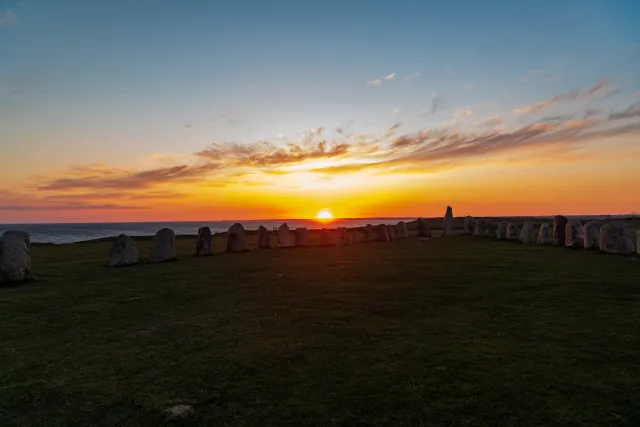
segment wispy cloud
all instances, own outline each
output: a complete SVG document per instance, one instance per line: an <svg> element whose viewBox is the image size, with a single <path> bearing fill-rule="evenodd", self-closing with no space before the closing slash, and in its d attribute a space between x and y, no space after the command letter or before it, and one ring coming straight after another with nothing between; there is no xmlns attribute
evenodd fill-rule
<svg viewBox="0 0 640 427"><path fill-rule="evenodd" d="M493 116L487 119L480 123L480 126L493 126L501 124L503 122L503 118L499 115L493 115Z"/></svg>
<svg viewBox="0 0 640 427"><path fill-rule="evenodd" d="M410 80L418 78L422 76L422 74L418 72L416 72L405 76L404 79L406 80Z"/></svg>
<svg viewBox="0 0 640 427"><path fill-rule="evenodd" d="M9 26L14 24L17 22L17 18L15 14L12 10L8 9L6 11L2 12L0 12L0 28Z"/></svg>
<svg viewBox="0 0 640 427"><path fill-rule="evenodd" d="M460 109L456 108L453 113L453 117L456 118L464 117L473 115L475 111L469 108L464 108Z"/></svg>
<svg viewBox="0 0 640 427"><path fill-rule="evenodd" d="M520 82L527 82L543 76L547 74L548 72L547 70L543 69L532 69L520 78Z"/></svg>
<svg viewBox="0 0 640 427"><path fill-rule="evenodd" d="M474 84L472 82L468 82L464 85L464 89L468 91L473 91L475 88Z"/></svg>
<svg viewBox="0 0 640 427"><path fill-rule="evenodd" d="M585 96L589 98L602 98L610 96L614 94L619 93L620 89L616 86L608 79L603 79L595 83L585 91Z"/></svg>
<svg viewBox="0 0 640 427"><path fill-rule="evenodd" d="M389 74L380 78L375 79L367 82L366 84L370 86L378 86L382 85L385 81L389 81L394 79L397 73L393 73Z"/></svg>
<svg viewBox="0 0 640 427"><path fill-rule="evenodd" d="M427 113L434 114L439 111L439 110L442 106L442 100L441 96L437 93L432 93L431 98L431 104L430 108L426 108L421 110L422 113Z"/></svg>
<svg viewBox="0 0 640 427"><path fill-rule="evenodd" d="M601 113L601 110L597 108L587 108L584 113L583 117L585 120L598 115Z"/></svg>
<svg viewBox="0 0 640 427"><path fill-rule="evenodd" d="M640 117L640 102L630 106L626 109L622 111L610 114L609 117L610 120L618 120L629 119L633 118Z"/></svg>
<svg viewBox="0 0 640 427"><path fill-rule="evenodd" d="M558 95L550 99L543 101L527 106L514 109L515 114L531 114L540 112L560 103L568 102L576 100L580 95L577 90L573 90L569 92L564 94Z"/></svg>
<svg viewBox="0 0 640 427"><path fill-rule="evenodd" d="M550 84L554 84L562 80L564 76L562 75L556 75L549 78L549 82Z"/></svg>

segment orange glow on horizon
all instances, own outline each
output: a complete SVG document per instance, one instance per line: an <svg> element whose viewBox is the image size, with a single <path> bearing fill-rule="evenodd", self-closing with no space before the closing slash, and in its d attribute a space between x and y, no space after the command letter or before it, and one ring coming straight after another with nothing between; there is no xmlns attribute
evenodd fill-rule
<svg viewBox="0 0 640 427"><path fill-rule="evenodd" d="M319 211L318 211L316 215L316 219L321 222L329 222L334 219L334 217L332 213L329 209L323 209Z"/></svg>

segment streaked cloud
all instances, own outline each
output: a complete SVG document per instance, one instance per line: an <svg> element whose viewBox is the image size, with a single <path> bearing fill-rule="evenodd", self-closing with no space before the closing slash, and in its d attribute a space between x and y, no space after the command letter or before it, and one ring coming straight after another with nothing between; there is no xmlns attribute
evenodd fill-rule
<svg viewBox="0 0 640 427"><path fill-rule="evenodd" d="M584 113L583 117L585 120L598 115L601 114L601 110L597 108L587 108Z"/></svg>
<svg viewBox="0 0 640 427"><path fill-rule="evenodd" d="M610 114L609 117L610 120L621 120L635 118L640 118L640 102L630 106L626 109L622 111Z"/></svg>
<svg viewBox="0 0 640 427"><path fill-rule="evenodd" d="M11 9L8 9L3 12L0 12L0 28L7 27L16 24L17 20L17 18L15 14Z"/></svg>
<svg viewBox="0 0 640 427"><path fill-rule="evenodd" d="M410 74L405 76L404 79L407 80L412 80L418 78L419 78L423 75L421 73L417 72Z"/></svg>
<svg viewBox="0 0 640 427"><path fill-rule="evenodd" d="M533 69L529 71L519 79L521 83L522 82L527 82L541 77L545 75L547 75L548 71L544 69Z"/></svg>
<svg viewBox="0 0 640 427"><path fill-rule="evenodd" d="M380 78L375 79L367 82L366 84L370 86L378 86L382 85L385 81L389 81L394 79L397 73L393 73L389 74Z"/></svg>
<svg viewBox="0 0 640 427"><path fill-rule="evenodd" d="M608 79L603 79L595 83L585 91L585 96L589 98L603 98L614 94L619 93L620 89L616 86Z"/></svg>
<svg viewBox="0 0 640 427"><path fill-rule="evenodd" d="M469 108L463 108L459 109L455 108L453 113L453 117L456 118L465 117L470 116L474 114L474 110Z"/></svg>
<svg viewBox="0 0 640 427"><path fill-rule="evenodd" d="M573 90L569 92L564 94L558 95L550 99L543 101L530 105L514 109L515 114L531 114L540 112L545 110L555 105L576 100L581 95L577 90Z"/></svg>

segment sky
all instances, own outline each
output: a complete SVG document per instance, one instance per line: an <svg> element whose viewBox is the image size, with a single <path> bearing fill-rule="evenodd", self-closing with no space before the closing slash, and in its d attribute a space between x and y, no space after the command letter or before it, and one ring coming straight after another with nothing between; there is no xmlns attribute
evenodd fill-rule
<svg viewBox="0 0 640 427"><path fill-rule="evenodd" d="M337 217L393 217L442 216L450 204L456 216L625 214L640 210L640 29L640 1L556 1L280 0L126 0L0 0L0 223L136 221L309 218L325 207Z"/></svg>

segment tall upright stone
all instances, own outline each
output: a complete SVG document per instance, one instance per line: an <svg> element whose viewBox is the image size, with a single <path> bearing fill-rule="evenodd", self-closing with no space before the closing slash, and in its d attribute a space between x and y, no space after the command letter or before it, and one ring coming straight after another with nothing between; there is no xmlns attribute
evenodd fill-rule
<svg viewBox="0 0 640 427"><path fill-rule="evenodd" d="M134 265L139 263L139 251L136 243L132 238L125 234L120 234L115 240L109 255L108 266L111 267L125 266Z"/></svg>
<svg viewBox="0 0 640 427"><path fill-rule="evenodd" d="M505 221L501 221L498 226L497 235L498 240L507 240L508 238L508 232L509 224Z"/></svg>
<svg viewBox="0 0 640 427"><path fill-rule="evenodd" d="M211 231L209 227L202 227L198 229L196 245L196 256L209 256L213 254L212 247L212 235Z"/></svg>
<svg viewBox="0 0 640 427"><path fill-rule="evenodd" d="M631 236L627 224L617 221L603 225L600 230L599 242L600 246L600 251L607 253L625 255L629 255L635 252L635 246Z"/></svg>
<svg viewBox="0 0 640 427"><path fill-rule="evenodd" d="M567 221L567 218L561 215L557 215L554 217L553 232L553 246L563 246L565 243L565 233Z"/></svg>
<svg viewBox="0 0 640 427"><path fill-rule="evenodd" d="M278 248L287 248L295 246L295 241L294 237L289 228L287 223L283 223L278 229L277 236L277 244Z"/></svg>
<svg viewBox="0 0 640 427"><path fill-rule="evenodd" d="M395 226L391 225L387 225L387 231L389 238L389 240L394 240L397 238L396 235L396 231Z"/></svg>
<svg viewBox="0 0 640 427"><path fill-rule="evenodd" d="M432 237L430 226L428 220L427 220L423 218L418 218L417 221L417 236L420 237Z"/></svg>
<svg viewBox="0 0 640 427"><path fill-rule="evenodd" d="M527 244L531 244L536 242L536 238L533 223L531 220L525 220L522 227L519 240L523 243Z"/></svg>
<svg viewBox="0 0 640 427"><path fill-rule="evenodd" d="M485 237L486 233L486 227L485 229L486 221L482 219L476 219L473 234L474 237Z"/></svg>
<svg viewBox="0 0 640 427"><path fill-rule="evenodd" d="M248 250L246 232L242 224L238 223L234 223L229 229L227 233L227 245L226 252L233 253L244 252Z"/></svg>
<svg viewBox="0 0 640 427"><path fill-rule="evenodd" d="M474 218L470 216L466 216L464 220L463 227L463 233L466 234L473 234L475 229Z"/></svg>
<svg viewBox="0 0 640 427"><path fill-rule="evenodd" d="M552 243L552 235L550 225L547 223L542 223L539 230L536 241L536 244L541 245L551 245Z"/></svg>
<svg viewBox="0 0 640 427"><path fill-rule="evenodd" d="M636 251L639 256L640 256L640 229L638 229L636 233Z"/></svg>
<svg viewBox="0 0 640 427"><path fill-rule="evenodd" d="M325 228L322 228L320 234L320 246L334 246L338 244L338 242L337 233L333 230Z"/></svg>
<svg viewBox="0 0 640 427"><path fill-rule="evenodd" d="M173 230L168 228L164 228L159 230L154 237L152 250L151 251L149 260L153 263L159 263L174 260L176 259L175 234Z"/></svg>
<svg viewBox="0 0 640 427"><path fill-rule="evenodd" d="M600 230L604 223L600 221L589 221L584 226L584 249L599 249L599 240Z"/></svg>
<svg viewBox="0 0 640 427"><path fill-rule="evenodd" d="M408 230L405 222L401 221L397 223L396 228L396 235L398 239L402 239L410 237L409 236Z"/></svg>
<svg viewBox="0 0 640 427"><path fill-rule="evenodd" d="M360 230L356 229L354 230L350 230L351 234L352 234L352 238L351 240L353 244L360 244L363 240L363 234Z"/></svg>
<svg viewBox="0 0 640 427"><path fill-rule="evenodd" d="M309 245L308 238L308 232L307 228L302 227L300 228L296 228L295 233L295 246L298 247L306 247Z"/></svg>
<svg viewBox="0 0 640 427"><path fill-rule="evenodd" d="M565 229L565 247L570 248L580 249L584 248L584 228L582 223L578 220L568 220Z"/></svg>
<svg viewBox="0 0 640 427"><path fill-rule="evenodd" d="M338 244L341 246L351 244L350 239L350 237L347 232L347 228L345 227L338 227L336 231Z"/></svg>
<svg viewBox="0 0 640 427"><path fill-rule="evenodd" d="M362 241L372 242L375 242L377 239L377 232L375 228L370 224L367 224L364 231L365 231L365 240Z"/></svg>
<svg viewBox="0 0 640 427"><path fill-rule="evenodd" d="M260 249L265 249L270 248L271 242L271 236L269 230L265 227L261 225L258 229L258 240L257 247Z"/></svg>
<svg viewBox="0 0 640 427"><path fill-rule="evenodd" d="M390 238L387 225L383 224L380 224L375 227L376 235L375 241L380 242L386 242L390 241Z"/></svg>
<svg viewBox="0 0 640 427"><path fill-rule="evenodd" d="M513 223L509 223L507 230L507 240L517 241L520 237L520 228L517 224Z"/></svg>
<svg viewBox="0 0 640 427"><path fill-rule="evenodd" d="M485 223L485 235L486 237L495 238L497 237L497 223L492 220L486 220Z"/></svg>
<svg viewBox="0 0 640 427"><path fill-rule="evenodd" d="M7 282L19 282L29 278L30 270L30 236L27 232L15 230L11 230L5 232L0 238L0 283Z"/></svg>
<svg viewBox="0 0 640 427"><path fill-rule="evenodd" d="M445 236L444 237L453 235L453 224L454 216L453 218L452 208L448 205L446 211L443 221L443 231L442 236Z"/></svg>

